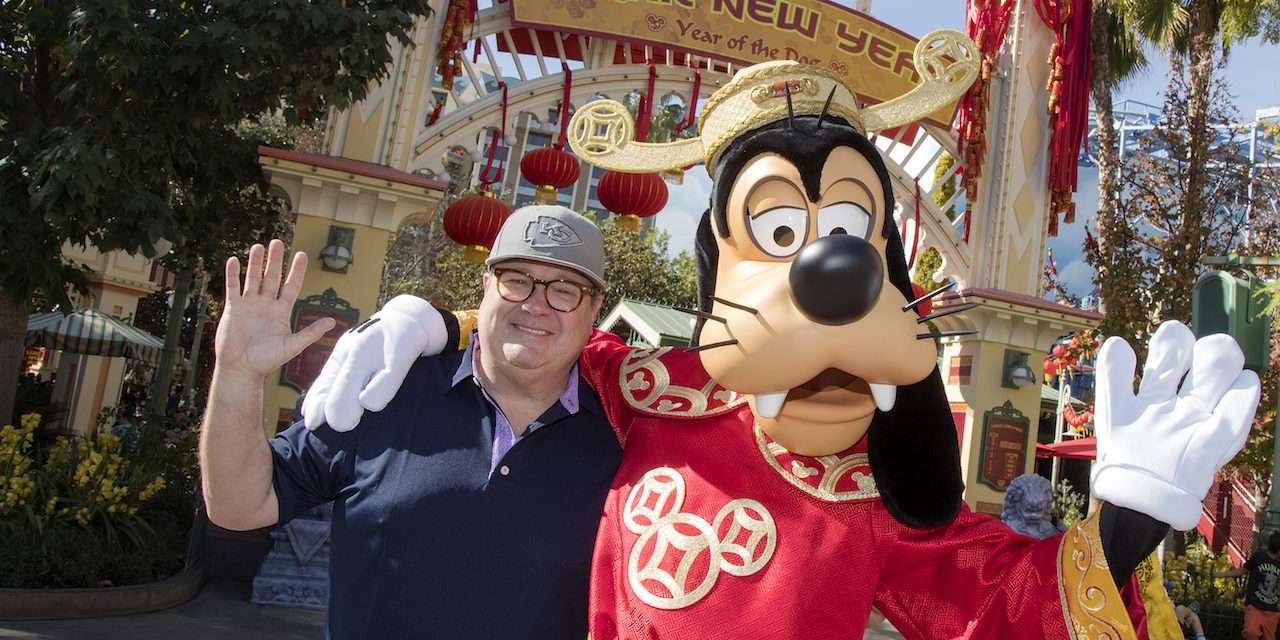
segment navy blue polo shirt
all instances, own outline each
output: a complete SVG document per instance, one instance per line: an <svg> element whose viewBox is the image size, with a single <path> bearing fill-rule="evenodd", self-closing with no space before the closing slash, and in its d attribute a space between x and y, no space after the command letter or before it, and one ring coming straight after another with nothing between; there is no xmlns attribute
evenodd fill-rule
<svg viewBox="0 0 1280 640"><path fill-rule="evenodd" d="M557 401L501 460L508 473L490 473L495 421L494 410L468 375L469 360L458 384L454 380L469 351L418 359L393 401L382 412L367 412L356 430L340 434L324 426L311 433L299 422L270 441L274 462L273 477L281 525L314 505L333 500L329 602L326 632L331 638L586 638L587 628L587 591L591 555L604 502L622 452L595 393L579 378L579 412L570 415Z"/></svg>

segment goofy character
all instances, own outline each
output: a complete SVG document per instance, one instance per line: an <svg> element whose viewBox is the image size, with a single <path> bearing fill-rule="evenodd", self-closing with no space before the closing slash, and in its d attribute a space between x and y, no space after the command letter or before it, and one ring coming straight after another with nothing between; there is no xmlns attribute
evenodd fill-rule
<svg viewBox="0 0 1280 640"><path fill-rule="evenodd" d="M599 331L580 358L580 369L599 394L625 451L602 516L593 560L589 625L595 640L731 637L776 638L857 638L874 606L907 638L1131 638L1143 636L1143 609L1136 596L1121 596L1138 562L1152 551L1169 527L1192 528L1214 472L1241 448L1258 400L1258 385L1233 340L1221 335L1197 341L1183 325L1169 322L1153 336L1141 391L1133 393L1134 354L1121 339L1108 340L1098 358L1097 431L1101 458L1093 479L1093 494L1105 501L1092 517L1043 542L1011 532L998 520L966 509L956 437L936 361L933 335L923 331L893 216L889 172L866 132L904 125L955 98L973 78L972 45L952 31L924 38L916 56L926 83L905 97L864 110L840 79L820 68L776 61L744 69L705 103L698 138L665 144L635 143L626 109L611 100L589 103L574 116L570 142L583 160L608 169L648 172L704 161L716 184L698 232L700 316L693 349L636 350ZM440 319L393 300L365 330L344 335L303 406L307 423L350 429L363 409L380 410ZM377 376L380 388L362 392L363 382Z"/></svg>

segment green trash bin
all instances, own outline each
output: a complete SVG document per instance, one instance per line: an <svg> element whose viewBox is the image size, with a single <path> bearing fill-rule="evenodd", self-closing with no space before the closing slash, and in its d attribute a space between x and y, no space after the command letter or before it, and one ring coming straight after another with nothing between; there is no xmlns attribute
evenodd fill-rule
<svg viewBox="0 0 1280 640"><path fill-rule="evenodd" d="M1209 271L1200 276L1193 290L1192 313L1192 330L1198 338L1217 333L1225 333L1235 338L1240 345L1245 357L1246 367L1261 375L1266 371L1268 364L1268 350L1270 326L1270 317L1262 314L1263 303L1255 294L1265 285L1261 279L1246 271L1243 276L1236 276L1223 271Z"/></svg>

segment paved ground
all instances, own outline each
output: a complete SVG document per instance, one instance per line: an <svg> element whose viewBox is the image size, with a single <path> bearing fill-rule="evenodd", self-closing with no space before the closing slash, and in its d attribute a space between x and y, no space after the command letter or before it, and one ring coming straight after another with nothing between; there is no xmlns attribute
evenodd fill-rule
<svg viewBox="0 0 1280 640"><path fill-rule="evenodd" d="M0 638L64 640L224 640L228 639L315 640L322 638L323 612L254 605L249 602L249 583L217 580L209 583L195 599L176 608L143 615L91 619L35 622L0 622ZM865 640L895 640L902 638L887 625L866 631Z"/></svg>
<svg viewBox="0 0 1280 640"><path fill-rule="evenodd" d="M233 639L318 640L322 638L323 612L254 605L249 602L250 585L246 582L215 580L208 583L195 599L178 607L149 614L93 619L29 622L0 622L0 638L67 640L222 640Z"/></svg>

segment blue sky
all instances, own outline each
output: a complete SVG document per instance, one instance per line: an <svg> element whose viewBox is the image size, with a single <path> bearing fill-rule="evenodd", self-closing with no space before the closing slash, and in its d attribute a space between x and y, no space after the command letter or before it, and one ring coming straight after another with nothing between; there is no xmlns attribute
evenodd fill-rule
<svg viewBox="0 0 1280 640"><path fill-rule="evenodd" d="M1252 120L1256 110L1280 105L1280 46L1263 45L1256 40L1233 47L1228 59L1226 78L1242 119ZM1070 289L1077 294L1086 294L1090 288L1091 270L1080 257L1085 225L1091 223L1096 210L1097 178L1095 169L1080 169L1076 224L1061 227L1059 237L1050 241L1059 270ZM939 27L963 30L964 0L872 0L871 15L916 37ZM700 165L687 173L683 186L672 186L668 206L656 217L656 225L671 233L671 252L692 251L696 221L707 206L710 183ZM1115 96L1117 100L1128 99L1159 105L1167 83L1168 63L1156 52L1150 52L1150 67L1120 87Z"/></svg>

